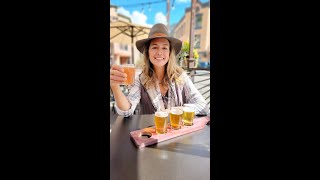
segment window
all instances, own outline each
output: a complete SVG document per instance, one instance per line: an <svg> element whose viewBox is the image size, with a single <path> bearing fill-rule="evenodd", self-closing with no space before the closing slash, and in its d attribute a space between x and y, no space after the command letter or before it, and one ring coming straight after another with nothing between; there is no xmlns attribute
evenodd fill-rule
<svg viewBox="0 0 320 180"><path fill-rule="evenodd" d="M200 10L200 7L198 5L196 8L196 12L197 14Z"/></svg>
<svg viewBox="0 0 320 180"><path fill-rule="evenodd" d="M128 45L126 44L120 44L120 49L123 50L128 50Z"/></svg>
<svg viewBox="0 0 320 180"><path fill-rule="evenodd" d="M196 14L195 21L195 29L201 29L202 25L202 15L204 14Z"/></svg>
<svg viewBox="0 0 320 180"><path fill-rule="evenodd" d="M200 49L200 35L195 35L194 42L195 43L194 46L195 49Z"/></svg>

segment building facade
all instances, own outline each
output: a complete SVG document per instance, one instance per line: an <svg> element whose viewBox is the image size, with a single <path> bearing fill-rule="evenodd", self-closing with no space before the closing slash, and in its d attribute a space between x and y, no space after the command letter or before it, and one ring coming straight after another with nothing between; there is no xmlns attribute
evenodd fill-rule
<svg viewBox="0 0 320 180"><path fill-rule="evenodd" d="M210 62L210 6L209 2L205 3L201 3L200 1L196 1L195 7L194 26L194 50L195 48L198 52L199 56L199 61L202 62ZM185 10L185 14L180 21L176 24L175 24L172 32L173 36L183 41L184 42L190 42L190 35L191 13L191 7Z"/></svg>
<svg viewBox="0 0 320 180"><path fill-rule="evenodd" d="M129 63L129 59L131 58L131 44L129 44L110 42L110 65L114 64L118 64L118 65L122 64L126 64ZM112 5L110 5L110 23L113 22L118 21L122 21L131 23L131 19L128 17L117 13L117 8L119 7Z"/></svg>

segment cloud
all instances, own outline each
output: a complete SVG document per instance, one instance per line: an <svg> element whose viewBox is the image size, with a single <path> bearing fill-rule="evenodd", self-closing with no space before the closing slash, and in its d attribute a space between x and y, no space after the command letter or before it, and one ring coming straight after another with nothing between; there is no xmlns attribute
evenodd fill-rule
<svg viewBox="0 0 320 180"><path fill-rule="evenodd" d="M153 25L147 24L147 16L143 13L138 12L140 11L135 11L131 14L130 15L130 11L127 10L122 7L120 7L119 9L118 7L117 13L124 15L130 18L132 22L133 23L138 24L144 26L150 27Z"/></svg>
<svg viewBox="0 0 320 180"><path fill-rule="evenodd" d="M134 11L132 14L131 19L133 23L142 25L150 27L153 26L146 23L147 19L147 16L144 14L137 11Z"/></svg>
<svg viewBox="0 0 320 180"><path fill-rule="evenodd" d="M117 13L120 14L130 17L131 17L130 12L122 7L121 7L117 9Z"/></svg>
<svg viewBox="0 0 320 180"><path fill-rule="evenodd" d="M166 25L168 24L166 14L165 16L162 12L158 12L157 14L156 12L155 19L155 23L162 23Z"/></svg>
<svg viewBox="0 0 320 180"><path fill-rule="evenodd" d="M176 0L177 3L187 3L191 2L191 0Z"/></svg>

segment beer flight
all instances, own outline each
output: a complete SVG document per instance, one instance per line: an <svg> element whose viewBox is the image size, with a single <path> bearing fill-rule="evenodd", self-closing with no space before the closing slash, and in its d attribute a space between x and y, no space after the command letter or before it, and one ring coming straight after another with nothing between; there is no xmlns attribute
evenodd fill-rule
<svg viewBox="0 0 320 180"><path fill-rule="evenodd" d="M179 130L183 126L192 126L194 118L195 112L193 108L190 104L184 104L184 106L182 107L172 107L167 111L163 111L159 110L155 113L154 120L156 132L158 134L164 134L167 132L168 122L169 120L170 122L171 129L175 130ZM124 83L124 85L128 86L133 84L135 80L135 65L133 64L123 64L122 67L127 75L127 79Z"/></svg>
<svg viewBox="0 0 320 180"><path fill-rule="evenodd" d="M185 103L184 107L172 107L169 111L159 111L155 112L154 120L156 132L158 134L164 134L167 132L168 122L169 120L170 122L171 129L175 130L179 130L183 126L192 126L193 124L194 117L195 113L194 109L186 104Z"/></svg>

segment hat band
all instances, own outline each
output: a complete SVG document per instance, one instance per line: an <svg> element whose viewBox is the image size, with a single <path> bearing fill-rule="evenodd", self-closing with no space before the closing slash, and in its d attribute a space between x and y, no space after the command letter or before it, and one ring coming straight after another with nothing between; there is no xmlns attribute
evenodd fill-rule
<svg viewBox="0 0 320 180"><path fill-rule="evenodd" d="M168 37L167 34L160 33L156 33L152 35L148 38L159 37Z"/></svg>

